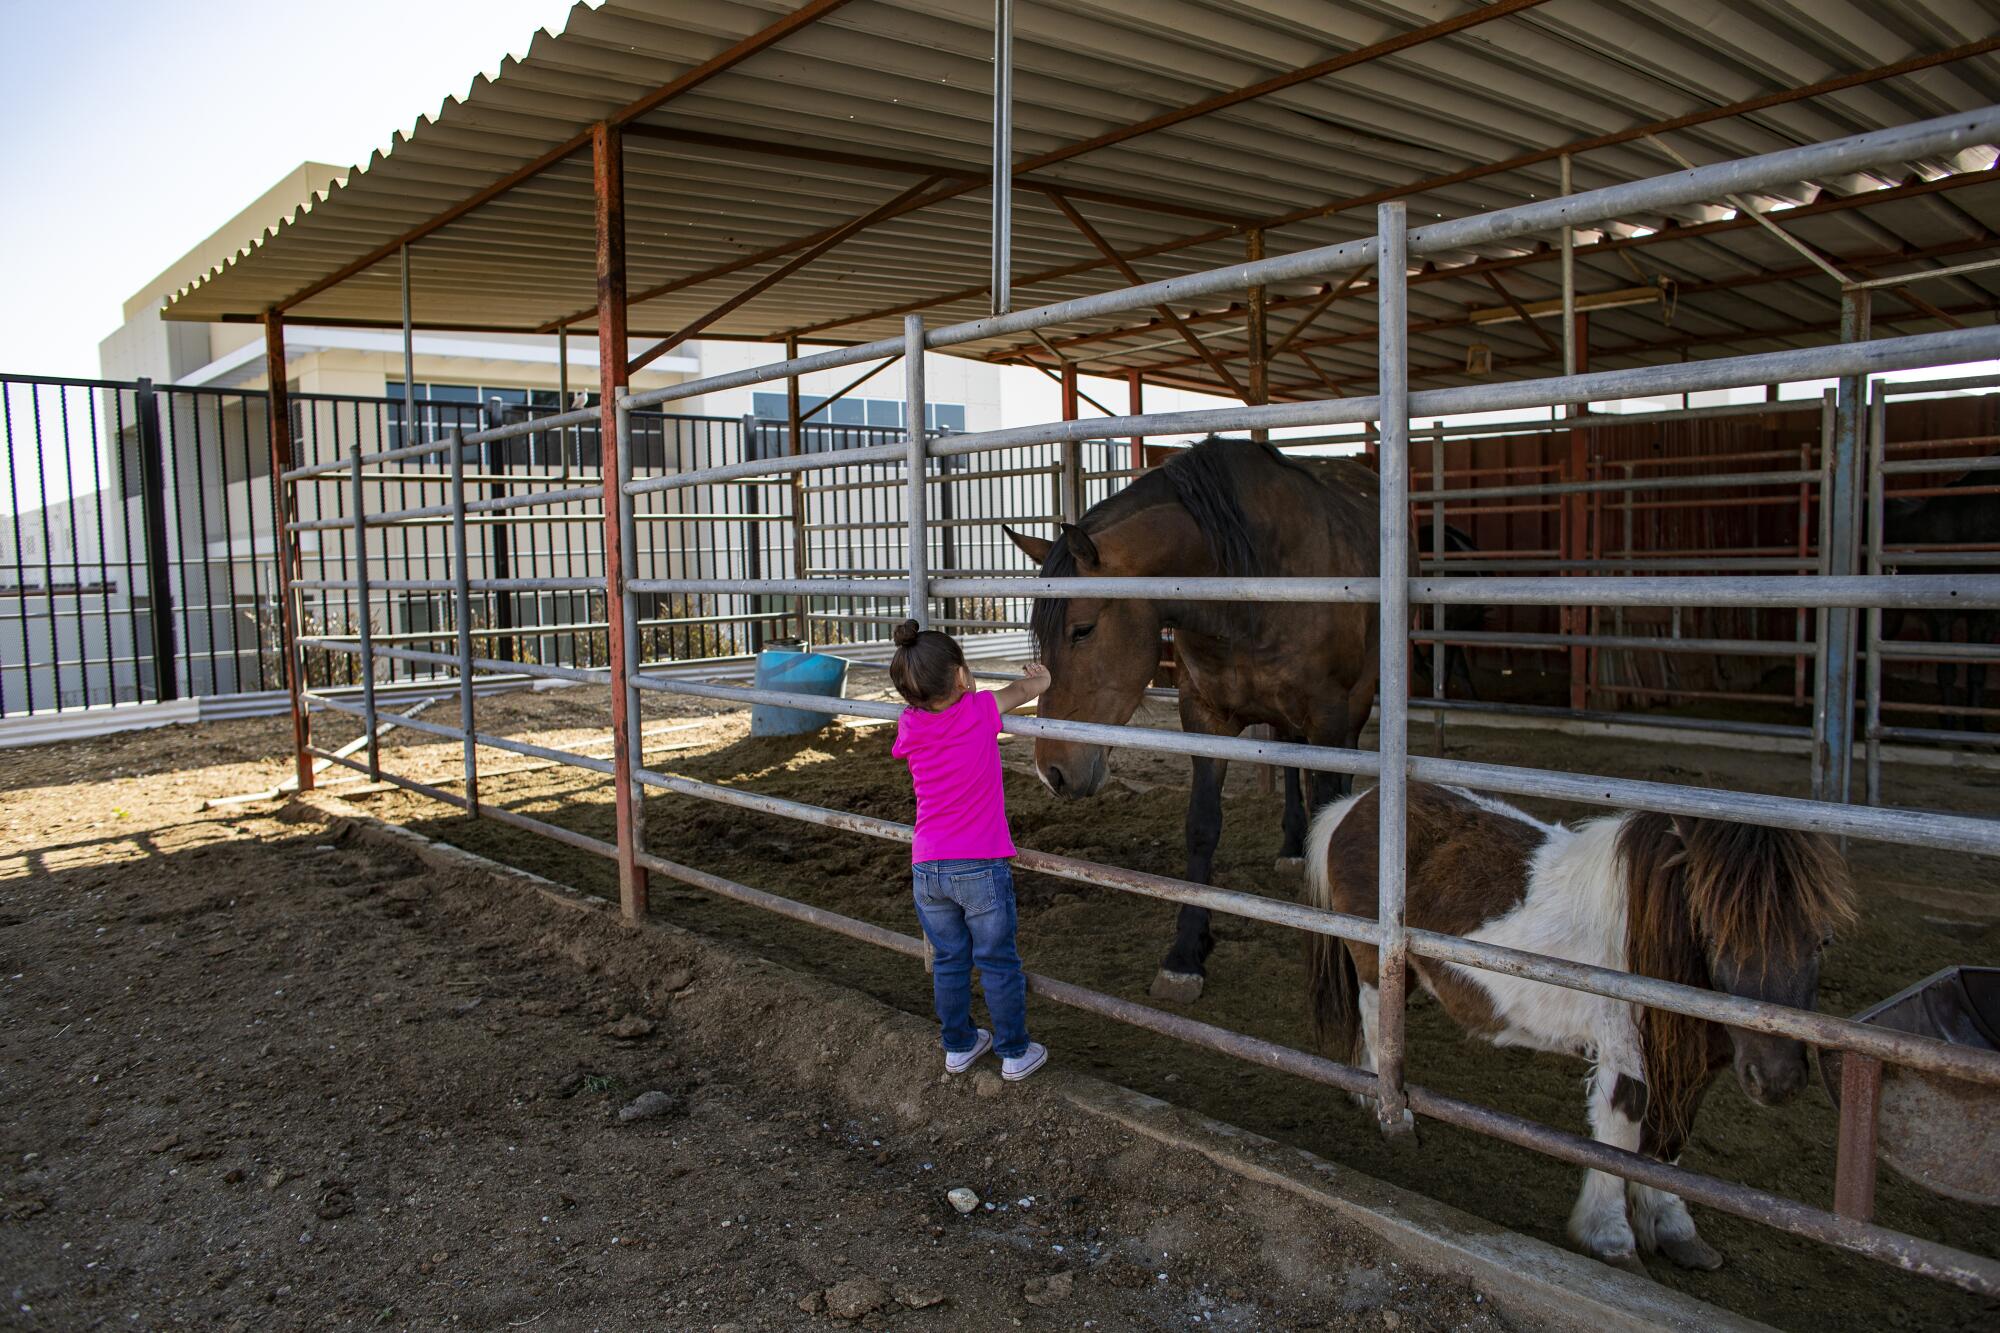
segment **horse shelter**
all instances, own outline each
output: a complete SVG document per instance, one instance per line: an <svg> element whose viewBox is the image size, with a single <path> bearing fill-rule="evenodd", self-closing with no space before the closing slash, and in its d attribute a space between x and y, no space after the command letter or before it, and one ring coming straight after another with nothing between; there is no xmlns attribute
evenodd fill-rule
<svg viewBox="0 0 2000 1333"><path fill-rule="evenodd" d="M267 366L270 468L285 535L276 559L300 788L323 759L615 862L623 913L643 918L655 875L916 958L918 940L650 853L648 815L696 801L902 842L907 825L692 779L648 761L637 718L649 692L893 719L889 703L820 699L722 682L720 665L787 631L824 648L875 643L905 614L974 638L1019 631L1035 597L1376 604L1380 616L1379 742L1371 751L1034 717L1006 720L1009 733L1370 778L1381 791L1381 909L1373 920L1117 866L1024 850L1021 865L1070 882L1375 945L1383 956L1381 1057L1374 1072L1045 976L1038 996L1372 1100L1390 1130L1414 1113L1996 1297L2000 1260L1872 1222L1877 1102L1885 1064L1996 1094L2000 1052L1404 926L1402 813L1409 782L1750 823L1994 857L2000 819L1887 804L1879 764L1885 748L1991 747L1981 634L2000 607L1993 538L1885 538L1893 505L2000 488L1992 399L1935 396L1991 382L1943 369L1998 358L2000 11L1987 4L1741 5L1695 20L1666 5L1547 0L1351 6L998 0L622 0L590 7L166 307L167 319L262 322ZM1842 1052L1838 1190L1831 1209L1707 1175L1430 1090L1405 1077L1402 1017L1411 955L1646 1005ZM999 529L1074 521L1180 439L1236 430L1293 450L1359 445L1380 471L1380 578L1038 578ZM595 400L446 419L404 404L312 408L287 398L285 324L596 335ZM1811 767L1814 800L1410 754L1411 727L1485 714L1521 723L1640 722L1735 736ZM925 412L926 352L1034 367L1061 384L1063 420L960 433ZM542 678L609 686L610 755L598 758L480 731L477 694L493 682ZM478 745L608 778L618 818L610 841L481 800ZM900 364L901 425L836 429L801 404L801 375L853 367L850 389ZM782 359L725 375L632 392L630 375L694 337L782 344ZM374 738L388 722L463 745L462 779L425 784L388 766ZM1447 647L1487 665L1536 663L1552 694L1452 698ZM675 402L751 384L785 387L784 418L703 424L670 414ZM1589 405L1762 386L1767 402L1618 414ZM1218 394L1240 406L1146 414L1146 383ZM1085 417L1081 374L1125 379L1128 410ZM413 686L458 702L455 725L392 711ZM417 598L430 610L419 628L377 632L373 608ZM364 743L336 752L312 734L329 712L359 719ZM1898 694L1915 664L1939 670L1937 698ZM1471 414L1547 410L1546 423L1457 424ZM1427 697L1413 692L1412 645L1437 654ZM1832 380L1822 398L1778 400L1775 385Z"/></svg>

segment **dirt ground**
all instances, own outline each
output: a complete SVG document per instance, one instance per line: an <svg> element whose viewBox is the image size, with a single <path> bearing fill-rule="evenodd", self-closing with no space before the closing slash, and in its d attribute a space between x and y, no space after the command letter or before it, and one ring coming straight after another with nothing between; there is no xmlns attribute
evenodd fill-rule
<svg viewBox="0 0 2000 1333"><path fill-rule="evenodd" d="M274 804L202 810L203 799L264 788L284 772L285 724L246 721L5 753L0 769L0 1208L0 1327L39 1329L139 1328L978 1329L1507 1329L1479 1292L1399 1264L1303 1204L1075 1113L1045 1080L1011 1088L990 1077L943 1080L922 1027L721 946L669 930L631 934L604 919L321 826L279 823ZM853 880L861 852L727 821L688 830L737 872L745 856L783 854ZM661 912L844 981L853 961L826 942L731 918L704 919L667 893ZM699 708L660 722L659 757L739 767L741 718ZM588 695L524 695L481 704L485 726L557 728L594 716ZM814 747L770 751L758 772L855 780L880 737L842 733L830 739L857 763L814 762ZM547 783L548 770L497 776L515 760L485 755L493 785ZM538 809L560 805L564 789L524 786L507 798ZM1081 1034L1053 1032L1060 1061L1090 1063ZM452 755L434 746L397 762L446 769ZM969 1217L946 1202L958 1184L985 1200ZM829 1019L858 1005L877 1027Z"/></svg>
<svg viewBox="0 0 2000 1333"><path fill-rule="evenodd" d="M1368 1113L1327 1091L1046 1005L1033 1018L1061 1061L1320 1154L1558 1244L1579 1179L1573 1170L1483 1138L1426 1123L1417 1149L1382 1140ZM1850 850L1865 903L1863 924L1829 954L1820 1002L1827 1012L1852 1013L1947 964L2000 964L2000 878L1990 860L1857 842ZM1655 1278L1781 1328L1843 1329L1992 1327L2000 1309L1960 1293L1698 1208L1703 1233L1730 1258L1719 1274L1689 1274L1656 1261ZM905 848L679 798L650 800L649 842L662 856L884 925L910 929ZM835 727L807 740L751 740L743 714L653 703L648 763L690 776L893 819L911 818L908 782L882 727ZM1086 805L1056 803L1032 777L1028 745L1009 740L1009 803L1021 845L1158 872L1180 874L1185 762L1165 756L1116 755L1112 789ZM1139 1001L1171 934L1171 908L1043 877L1021 875L1021 942L1031 967ZM1777 1112L1756 1108L1726 1079L1707 1100L1685 1165L1827 1207L1831 1204L1836 1115L1818 1086ZM1452 756L1803 796L1804 758L1749 751L1461 727L1451 733ZM1412 1078L1438 1090L1582 1131L1581 1064L1470 1044L1422 1001L1412 1008ZM655 913L871 994L915 1014L928 1010L928 991L904 961L669 884L655 885ZM1210 988L1193 1012L1204 1020L1304 1048L1301 949L1282 929L1219 917ZM609 867L583 854L488 821L470 822L423 799L394 792L369 797L372 811L597 894L611 893ZM539 767L498 752L481 758L487 800L607 838L612 817L605 782L588 772ZM1229 887L1291 898L1297 878L1274 868L1280 806L1242 766L1232 772L1218 880ZM2000 1212L1934 1198L1884 1170L1877 1203L1881 1223L1988 1255L2000 1253ZM1888 791L1900 804L1991 813L2000 807L2000 775L1988 769L1909 766L1888 771ZM481 727L543 731L573 741L602 738L602 699L580 690L481 705ZM422 746L398 761L422 777L455 773L456 752ZM1573 817L1594 812L1529 801L1539 815ZM1140 722L1171 726L1166 709L1150 705ZM1429 727L1420 727L1415 748L1428 751Z"/></svg>

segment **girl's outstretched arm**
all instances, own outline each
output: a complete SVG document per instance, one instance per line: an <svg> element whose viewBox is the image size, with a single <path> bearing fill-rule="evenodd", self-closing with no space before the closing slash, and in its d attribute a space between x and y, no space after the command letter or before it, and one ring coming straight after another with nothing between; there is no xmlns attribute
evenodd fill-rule
<svg viewBox="0 0 2000 1333"><path fill-rule="evenodd" d="M999 710L1005 713L1037 698L1049 688L1051 679L1045 666L1039 663L1032 663L1024 668L1022 678L1007 685L995 692Z"/></svg>

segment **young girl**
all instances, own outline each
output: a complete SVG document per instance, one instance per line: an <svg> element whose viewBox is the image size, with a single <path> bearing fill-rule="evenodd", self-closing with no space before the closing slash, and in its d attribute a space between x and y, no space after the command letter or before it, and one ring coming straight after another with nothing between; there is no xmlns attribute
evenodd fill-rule
<svg viewBox="0 0 2000 1333"><path fill-rule="evenodd" d="M1026 1079L1047 1061L1047 1048L1028 1038L1025 1010L1025 984L1015 940L1016 908L1009 859L1015 852L1006 821L998 741L1001 714L1040 696L1051 683L1045 668L1032 664L1021 679L993 693L977 691L960 646L952 637L909 620L896 627L891 679L909 705L901 714L892 754L909 762L917 806L913 852L914 896L919 919L933 952L934 999L948 1074L962 1073L990 1048L1000 1055L1004 1080ZM971 1023L971 969L977 964L996 1037Z"/></svg>

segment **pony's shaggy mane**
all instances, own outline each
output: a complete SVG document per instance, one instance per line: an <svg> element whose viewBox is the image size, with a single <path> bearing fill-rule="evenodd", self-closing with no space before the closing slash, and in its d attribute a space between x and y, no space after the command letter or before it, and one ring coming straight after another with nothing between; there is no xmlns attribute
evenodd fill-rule
<svg viewBox="0 0 2000 1333"><path fill-rule="evenodd" d="M1211 436L1134 480L1128 487L1089 509L1078 524L1088 534L1161 504L1177 504L1187 511L1202 532L1218 574L1225 576L1258 576L1271 572L1241 500L1239 477L1250 466L1273 465L1305 474L1305 470L1267 443ZM1031 629L1039 658L1046 660L1059 643L1067 613L1068 598L1038 597L1031 611ZM1079 572L1067 533L1057 536L1040 571L1044 578L1071 577Z"/></svg>
<svg viewBox="0 0 2000 1333"><path fill-rule="evenodd" d="M1652 812L1629 815L1618 835L1618 852L1628 880L1628 964L1638 974L1709 989L1709 953L1739 961L1746 972L1776 961L1795 965L1856 916L1847 865L1832 841L1823 835L1717 820L1680 819ZM1705 1020L1646 1006L1640 1016L1648 1092L1644 1126L1651 1144L1671 1160L1685 1143L1710 1072L1728 1058L1722 1028Z"/></svg>

